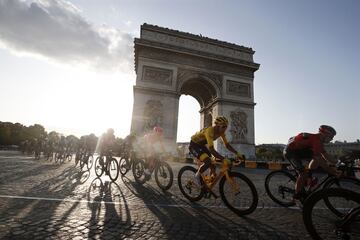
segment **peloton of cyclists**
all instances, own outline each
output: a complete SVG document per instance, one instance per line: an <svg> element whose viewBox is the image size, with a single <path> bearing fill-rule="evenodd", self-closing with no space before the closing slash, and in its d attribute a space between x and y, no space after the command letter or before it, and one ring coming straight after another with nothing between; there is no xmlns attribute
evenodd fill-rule
<svg viewBox="0 0 360 240"><path fill-rule="evenodd" d="M294 200L298 200L304 197L303 188L305 185L308 178L312 176L309 175L309 170L313 170L319 167L323 168L327 172L332 175L339 177L341 175L341 171L339 171L334 167L332 167L328 164L337 162L325 151L324 144L330 142L336 134L335 128L327 125L320 125L318 133L300 133L295 136L290 138L288 143L284 150L284 156L291 164L298 173L299 174L295 184L295 193L293 197Z"/></svg>
<svg viewBox="0 0 360 240"><path fill-rule="evenodd" d="M227 118L223 116L220 116L215 119L215 125L203 128L203 129L192 136L190 141L189 150L191 154L200 160L201 164L195 176L195 181L198 186L202 185L201 184L201 174L205 172L210 167L210 174L215 176L215 166L211 162L211 155L218 159L222 161L226 158L214 149L214 141L220 137L225 145L226 148L237 156L237 158L241 160L245 160L245 156L234 149L230 144L225 136L225 132L228 126L228 122Z"/></svg>

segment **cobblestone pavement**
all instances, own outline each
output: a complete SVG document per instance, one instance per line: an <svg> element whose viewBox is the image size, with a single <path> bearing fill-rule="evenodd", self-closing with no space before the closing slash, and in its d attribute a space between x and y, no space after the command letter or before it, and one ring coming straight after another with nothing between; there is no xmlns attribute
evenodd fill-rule
<svg viewBox="0 0 360 240"><path fill-rule="evenodd" d="M177 183L177 173L184 164L180 163L170 163L174 172L174 183L171 189L165 193L158 188L154 179L142 186L135 183L131 171L123 178L119 177L116 183L110 183L106 176L100 179L95 177L94 169L80 173L79 168L75 168L73 161L60 164L43 160L36 161L31 157L27 157L15 152L0 152L0 239L149 239L310 239L303 225L301 211L295 208L291 209L279 207L268 198L263 187L266 174L269 170L245 169L239 169L253 181L257 188L259 199L258 208L251 214L245 217L240 217L228 210L222 203L221 199L203 199L197 203L191 203L184 198L179 190Z"/></svg>

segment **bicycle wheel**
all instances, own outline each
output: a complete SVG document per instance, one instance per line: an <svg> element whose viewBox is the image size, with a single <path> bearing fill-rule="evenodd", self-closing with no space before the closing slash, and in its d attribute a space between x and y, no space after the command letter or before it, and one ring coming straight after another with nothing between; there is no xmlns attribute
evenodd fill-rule
<svg viewBox="0 0 360 240"><path fill-rule="evenodd" d="M97 157L96 161L95 162L95 173L97 177L101 177L104 171L104 159L101 157Z"/></svg>
<svg viewBox="0 0 360 240"><path fill-rule="evenodd" d="M87 169L90 170L92 168L94 161L93 155L89 155L87 161Z"/></svg>
<svg viewBox="0 0 360 240"><path fill-rule="evenodd" d="M251 180L244 175L240 173L236 172L229 172L230 181L226 176L222 177L219 184L219 189L220 195L223 201L227 207L235 213L240 216L247 215L251 213L256 209L258 202L258 196L257 191L254 185Z"/></svg>
<svg viewBox="0 0 360 240"><path fill-rule="evenodd" d="M319 240L322 239L360 239L360 194L347 189L335 188L325 188L310 195L304 203L303 212L303 219L306 229L313 239ZM327 208L324 199L331 199L332 202L338 202L343 204L338 208L343 212L345 217L339 217Z"/></svg>
<svg viewBox="0 0 360 240"><path fill-rule="evenodd" d="M129 159L125 158L120 158L119 165L119 169L120 173L122 176L126 175L126 173L130 170L129 165L130 167L130 163Z"/></svg>
<svg viewBox="0 0 360 240"><path fill-rule="evenodd" d="M114 183L117 179L119 174L119 169L117 161L115 158L111 158L109 164L108 169L108 173L110 178Z"/></svg>
<svg viewBox="0 0 360 240"><path fill-rule="evenodd" d="M327 182L326 183L323 188L338 188L347 189L360 194L360 180L355 178L349 177L342 177L338 179L336 178L332 178ZM337 207L338 203L336 202L332 202L331 199L324 198L324 201L327 207L335 214L340 217L343 217L344 213Z"/></svg>
<svg viewBox="0 0 360 240"><path fill-rule="evenodd" d="M192 202L198 201L204 196L204 192L203 189L194 182L194 178L197 171L197 169L191 166L185 166L180 169L180 170L178 174L178 185L180 190L185 197Z"/></svg>
<svg viewBox="0 0 360 240"><path fill-rule="evenodd" d="M294 206L295 204L292 199L295 192L295 187L296 177L290 173L286 171L282 170L271 171L266 177L265 182L265 189L269 197L276 203L282 206L287 207Z"/></svg>
<svg viewBox="0 0 360 240"><path fill-rule="evenodd" d="M132 168L134 178L136 182L140 184L144 184L146 182L145 169L145 161L141 159L137 159L135 160L134 160Z"/></svg>
<svg viewBox="0 0 360 240"><path fill-rule="evenodd" d="M166 191L171 188L171 187L173 183L173 172L171 166L167 163L161 160L155 170L155 179L158 186L164 191Z"/></svg>

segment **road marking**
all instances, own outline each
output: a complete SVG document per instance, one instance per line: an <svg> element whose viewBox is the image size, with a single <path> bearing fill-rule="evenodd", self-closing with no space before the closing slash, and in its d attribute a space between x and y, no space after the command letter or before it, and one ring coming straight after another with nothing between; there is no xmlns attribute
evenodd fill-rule
<svg viewBox="0 0 360 240"><path fill-rule="evenodd" d="M79 199L74 199L54 198L38 197L24 196L4 195L0 195L0 198L20 199L31 200L47 201L66 202L80 203L105 204L121 205L134 206L143 206L164 207L171 207L192 208L228 208L225 206L211 206L195 205L190 203L188 204L153 204L145 203L141 204L137 203L120 202L106 201L95 201ZM276 209L283 208L285 207L271 206L258 206L257 209ZM289 209L301 209L298 207L289 207Z"/></svg>

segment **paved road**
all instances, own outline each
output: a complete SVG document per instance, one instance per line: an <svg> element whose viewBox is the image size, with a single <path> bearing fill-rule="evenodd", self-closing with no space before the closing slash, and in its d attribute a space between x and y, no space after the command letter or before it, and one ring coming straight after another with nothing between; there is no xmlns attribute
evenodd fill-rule
<svg viewBox="0 0 360 240"><path fill-rule="evenodd" d="M172 187L167 193L163 193L157 186L154 179L142 186L136 184L130 172L125 178L120 178L114 183L110 183L106 177L100 180L95 178L94 170L82 172L75 168L73 162L68 162L60 165L42 160L38 161L14 152L0 152L0 239L156 239L310 239L302 223L302 215L299 209L288 209L279 207L268 198L264 190L263 183L268 170L248 169L239 170L252 180L256 186L259 194L259 201L258 208L251 214L246 217L239 217L226 208L219 199L204 199L195 204L189 203L182 195L178 188L176 177ZM171 163L175 176L184 164L178 163ZM105 187L94 187L102 184Z"/></svg>

